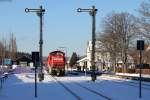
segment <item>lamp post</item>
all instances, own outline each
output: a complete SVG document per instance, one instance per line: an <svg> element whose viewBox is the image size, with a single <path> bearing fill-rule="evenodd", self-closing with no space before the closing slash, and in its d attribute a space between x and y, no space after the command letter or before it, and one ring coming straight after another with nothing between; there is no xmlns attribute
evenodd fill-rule
<svg viewBox="0 0 150 100"><path fill-rule="evenodd" d="M96 7L94 6L92 6L92 9L85 9L79 8L78 7L77 12L88 12L92 17L92 47L91 60L92 72L91 76L93 82L94 81L96 80L95 69L95 32L96 28L95 25L96 27L95 22L96 12L99 10L94 8Z"/></svg>
<svg viewBox="0 0 150 100"><path fill-rule="evenodd" d="M38 17L39 15L40 21L40 36L39 45L39 49L40 55L39 53L40 58L39 56L40 59L39 62L41 70L39 76L40 76L40 80L41 82L44 78L43 69L43 59L42 55L43 49L43 28L42 30L43 26L42 27L43 23L43 19L42 21L43 17L44 14L45 10L46 9L41 8L43 7L41 5L39 9L32 9L26 8L25 11L26 13L30 12L34 12L37 13Z"/></svg>

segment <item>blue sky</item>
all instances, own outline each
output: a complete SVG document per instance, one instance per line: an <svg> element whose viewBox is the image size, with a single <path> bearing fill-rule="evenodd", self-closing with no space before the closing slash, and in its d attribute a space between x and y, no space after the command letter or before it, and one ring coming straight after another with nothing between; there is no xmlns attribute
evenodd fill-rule
<svg viewBox="0 0 150 100"><path fill-rule="evenodd" d="M138 13L136 10L143 1L148 1L146 0L13 0L10 2L0 2L0 39L3 37L7 37L10 33L14 33L17 39L18 51L29 52L35 51L39 50L39 19L35 13L25 13L24 10L26 8L39 8L40 4L41 5L46 9L46 11L44 15L44 20L43 37L44 41L43 50L43 56L47 56L50 51L58 49L63 46L67 48L68 55L72 55L72 52L77 52L77 54L81 55L85 55L87 41L91 39L91 15L90 17L88 13L79 13L75 10L78 8L91 8L92 4L93 5L98 9L98 12L96 16L96 32L100 32L101 30L101 24L102 20L105 16L113 11L118 12L128 12L137 15Z"/></svg>

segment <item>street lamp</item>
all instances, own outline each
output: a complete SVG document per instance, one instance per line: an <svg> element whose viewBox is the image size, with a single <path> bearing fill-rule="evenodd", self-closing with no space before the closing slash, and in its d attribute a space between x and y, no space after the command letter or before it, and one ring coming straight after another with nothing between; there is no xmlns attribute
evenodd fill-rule
<svg viewBox="0 0 150 100"><path fill-rule="evenodd" d="M88 12L92 17L92 47L91 60L92 72L91 76L93 82L94 81L96 80L95 67L95 28L96 30L95 25L96 27L95 23L95 19L96 13L98 10L99 9L95 9L95 6L92 6L92 9L85 9L79 8L78 7L77 12Z"/></svg>
<svg viewBox="0 0 150 100"><path fill-rule="evenodd" d="M41 71L39 75L40 76L40 80L41 82L44 78L43 69L43 61L42 54L43 48L42 50L43 44L43 31L42 26L43 28L42 24L43 22L42 18L43 20L43 14L44 16L45 9L41 8L43 7L41 5L39 9L32 9L26 8L25 11L26 13L31 12L36 12L37 14L40 18L40 35L39 46L40 58L39 56L40 60L39 62L41 70Z"/></svg>

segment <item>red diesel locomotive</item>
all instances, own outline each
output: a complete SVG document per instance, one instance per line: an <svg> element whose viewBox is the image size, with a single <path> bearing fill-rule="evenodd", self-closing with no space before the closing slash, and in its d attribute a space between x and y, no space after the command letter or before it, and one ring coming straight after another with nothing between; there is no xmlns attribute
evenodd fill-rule
<svg viewBox="0 0 150 100"><path fill-rule="evenodd" d="M47 64L47 69L49 73L49 74L54 75L64 76L65 74L65 53L61 51L52 51L54 52L50 52L48 57Z"/></svg>

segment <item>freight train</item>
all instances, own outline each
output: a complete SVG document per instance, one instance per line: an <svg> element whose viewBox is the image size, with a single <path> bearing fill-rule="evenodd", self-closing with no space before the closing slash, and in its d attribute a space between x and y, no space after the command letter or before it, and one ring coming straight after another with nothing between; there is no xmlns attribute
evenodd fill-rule
<svg viewBox="0 0 150 100"><path fill-rule="evenodd" d="M65 53L61 51L52 51L54 52L50 52L47 60L47 69L48 73L52 75L63 76L65 75L65 61L66 63L65 58Z"/></svg>

